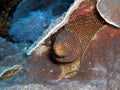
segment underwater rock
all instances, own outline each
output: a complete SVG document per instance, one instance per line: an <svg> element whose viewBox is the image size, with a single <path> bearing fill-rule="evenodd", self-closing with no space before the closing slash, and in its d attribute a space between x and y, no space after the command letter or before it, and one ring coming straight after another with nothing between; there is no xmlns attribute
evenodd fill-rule
<svg viewBox="0 0 120 90"><path fill-rule="evenodd" d="M21 0L11 0L13 1L7 0L0 0L0 36L7 39L7 40L11 41L11 38L7 36L7 32L9 28L11 22L13 11L14 13L15 8Z"/></svg>
<svg viewBox="0 0 120 90"><path fill-rule="evenodd" d="M77 60L77 58L81 57L89 43L92 38L99 29L99 28L103 26L104 24L103 20L100 18L95 8L95 2L89 1L90 2L86 2L84 1L80 7L74 11L74 12L70 17L70 21L65 25L61 28L57 30L62 33L55 34L57 34L53 43L53 53L55 53L53 57L55 57L55 61L56 60L60 62L71 62ZM59 55L60 50L62 52L62 56ZM77 12L79 12L78 16L77 13ZM86 9L86 13L85 11Z"/></svg>
<svg viewBox="0 0 120 90"><path fill-rule="evenodd" d="M47 85L41 84L35 84L21 85L15 85L10 87L6 87L3 89L1 90L27 90L25 89L32 90L107 90L105 88L107 87L102 83L101 82L97 85L90 85L93 83L89 83L81 82L83 83L76 81L71 82L69 81L58 81L60 82L56 85L55 86L53 82L53 84L49 84L49 82ZM55 82L57 81L52 81Z"/></svg>
<svg viewBox="0 0 120 90"><path fill-rule="evenodd" d="M14 55L18 53L22 52L24 47L28 47L30 45L25 43L14 44L5 40L5 39L0 37L0 61L4 59L5 57Z"/></svg>
<svg viewBox="0 0 120 90"><path fill-rule="evenodd" d="M28 16L29 12L39 10L47 11L45 10L53 12L52 14L53 16L60 15L64 12L66 11L69 6L74 0L23 0L17 7L15 13L14 11L13 17L14 21L16 21L20 18L22 18ZM62 7L64 8L61 8Z"/></svg>
<svg viewBox="0 0 120 90"><path fill-rule="evenodd" d="M47 0L24 0L17 6L16 10L13 15L13 21L16 21L20 19L21 18L25 17L29 15L29 12L38 10L42 9L46 7L46 8L52 4L54 2L56 2L56 0L49 0L51 1Z"/></svg>
<svg viewBox="0 0 120 90"><path fill-rule="evenodd" d="M74 0L23 0L17 7L15 13L14 11L13 18L14 20L12 21L16 21L20 18L22 18L28 16L29 12L39 10L51 11L53 16L60 15L67 10L67 9L71 3L73 3Z"/></svg>
<svg viewBox="0 0 120 90"><path fill-rule="evenodd" d="M5 68L6 68L10 67L14 65L20 65L22 66L22 70L21 70L16 74L8 78L4 78L4 79L0 81L0 85L1 85L0 89L3 88L15 85L19 85L20 83L20 85L34 83L45 83L51 80L56 80L58 77L61 71L60 72L60 68L59 65L53 63L49 58L49 53L51 52L46 52L40 57L39 57L34 54L30 57L27 57L25 54L25 52L21 52L23 53L19 53L15 55L7 56L0 62L0 67L2 72L2 69L4 72ZM11 75L13 73L7 72L7 75Z"/></svg>
<svg viewBox="0 0 120 90"><path fill-rule="evenodd" d="M8 37L6 35L6 33L8 30L9 25L7 24L7 20L3 18L0 16L0 36L2 37L6 37L4 38Z"/></svg>
<svg viewBox="0 0 120 90"><path fill-rule="evenodd" d="M0 74L0 80L4 80L3 79L11 77L22 69L22 66L20 65L15 65L6 69L2 72Z"/></svg>
<svg viewBox="0 0 120 90"><path fill-rule="evenodd" d="M15 42L32 42L36 41L39 36L41 36L41 35L45 29L47 29L50 23L54 21L55 19L56 18L62 14L62 13L66 11L69 6L72 2L68 2L64 0L64 2L61 1L63 0L57 1L59 0L24 0L26 1L22 1L18 6L14 14L13 19L13 23L11 24L11 28L9 29L8 34L13 40ZM61 8L62 7L64 8Z"/></svg>
<svg viewBox="0 0 120 90"><path fill-rule="evenodd" d="M97 9L100 14L102 18L104 18L105 21L110 24L116 27L120 28L120 19L119 14L120 16L120 9L119 11L120 5L120 0L98 0L97 3L96 7L97 5Z"/></svg>
<svg viewBox="0 0 120 90"><path fill-rule="evenodd" d="M29 16L22 18L21 18L17 21L11 25L11 27L8 32L8 35L12 38L14 42L34 42L42 33L54 19L52 17L51 12L42 11L38 10L40 11L30 12Z"/></svg>
<svg viewBox="0 0 120 90"><path fill-rule="evenodd" d="M119 49L120 43L120 29L113 27L109 25L106 25L101 28L100 29L95 36L90 42L83 56L82 57L82 62L79 69L77 74L74 77L74 78L82 80L93 80L94 84L96 83L95 80L100 81L100 80L107 81L107 88L104 90L112 90L117 89L119 88L120 80L120 59L120 47Z"/></svg>
<svg viewBox="0 0 120 90"><path fill-rule="evenodd" d="M80 4L81 3L85 0L77 0L75 1L74 2L72 6L71 6L67 12L68 13L64 13L59 19L55 20L55 22L51 24L48 28L49 29L46 29L43 33L38 39L39 40L35 41L27 51L27 55L29 55L39 46L40 46L45 43L46 38L47 39L52 35L58 31L58 29L59 29L67 23L68 23L70 15L74 12L74 10L78 8Z"/></svg>
<svg viewBox="0 0 120 90"><path fill-rule="evenodd" d="M7 0L0 0L0 6L1 6L0 10L0 14L7 14L6 15L7 17L11 12L12 10L13 12L14 7L22 0L13 0L11 1ZM0 15L0 16L1 16L2 15ZM3 16L4 16L4 15L3 15Z"/></svg>
<svg viewBox="0 0 120 90"><path fill-rule="evenodd" d="M87 4L87 9L85 8L81 10L85 11L84 14L85 15L84 19L79 21L83 16L78 19L77 17L82 14L77 13L78 15L69 22L68 18L64 19L65 15L69 16L70 12L69 14L64 14L62 18L56 19L58 20L54 23L59 23L63 20L65 20L65 22L61 24L58 24L61 26L55 26L57 27L52 30L59 29L56 34L51 35L54 37L50 37L47 32L48 36L44 42L43 40L41 45L41 42L34 50L30 53L28 53L32 55L28 56L24 55L25 51L19 54L12 55L11 57L4 58L4 60L0 62L1 69L3 67L12 66L16 64L19 64L23 66L23 69L13 76L9 78L3 79L5 80L0 81L0 89L2 90L6 89L11 90L16 89L20 90L23 89L23 90L27 89L32 90L33 88L37 90L42 89L40 88L47 90L67 90L65 89L74 90L86 90L84 89L91 90L119 90L120 78L120 64L120 47L119 49L120 43L120 29L114 27L109 25L103 21L94 25L99 27L94 31L98 31L92 35L93 37L88 37L90 40L88 45L88 41L87 43L87 48L85 45L84 49L84 52L80 58L81 58L77 64L78 64L76 73L71 77L64 79L65 77L60 78L59 76L65 71L65 75L66 74L65 70L70 71L72 67L72 71L74 67L68 66L70 67L67 66L68 69L62 69L63 65L65 65L65 63L61 63L55 62L51 56L51 50L52 46L54 42L55 41L49 42L52 38L54 38L60 35L59 34L63 35L59 32L60 28L75 22L80 21L78 22L80 25L80 31L83 26L84 28L83 30L89 29L91 30L93 29L86 27L89 26L93 27L89 21L89 20L93 19L92 24L96 22L98 19L98 22L99 22L99 18L91 18L90 19L91 15L94 17L94 13L93 16L91 13L92 13L90 7L89 9ZM81 3L77 6L86 6L86 3ZM88 12L86 17L86 11L89 12L90 10L90 12L89 14ZM67 29L62 28L63 32ZM72 28L75 25L71 26L72 27L68 29L74 29ZM59 38L56 38L56 42L58 40L59 42ZM85 36L80 35L78 35L83 37L81 38L87 38L82 36ZM85 33L85 34L89 36L89 33ZM75 32L70 32L74 35ZM82 39L84 41L86 42L86 39ZM75 5L78 4L79 0L78 1ZM68 10L73 10L74 12L73 8ZM70 45L73 45L77 43L74 43ZM97 0L93 0L93 2L95 1ZM86 22L88 23L84 23L84 21ZM82 27L80 23L82 23ZM75 28L75 30L79 30L77 29ZM51 33L51 34L55 32L55 31ZM54 26L56 25L51 24ZM85 1L88 2L88 0ZM95 14L98 15L98 13ZM64 53L61 54L64 55ZM26 47L25 50L26 52ZM91 31L90 34L91 35Z"/></svg>

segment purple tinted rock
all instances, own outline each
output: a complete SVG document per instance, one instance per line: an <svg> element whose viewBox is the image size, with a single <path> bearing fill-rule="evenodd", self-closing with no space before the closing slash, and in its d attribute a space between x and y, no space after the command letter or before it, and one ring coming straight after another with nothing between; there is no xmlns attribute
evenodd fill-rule
<svg viewBox="0 0 120 90"><path fill-rule="evenodd" d="M56 0L24 0L17 6L16 10L13 15L14 21L16 21L20 18L21 18L25 17L29 15L29 12L39 10L44 8L44 9L51 5L53 2L56 2Z"/></svg>
<svg viewBox="0 0 120 90"><path fill-rule="evenodd" d="M95 81L102 81L100 80L106 81L107 85L106 83L108 89L106 90L118 90L120 83L120 51L120 47L119 49L120 43L120 29L110 26L106 25L100 29L90 42L84 54L83 54L81 63L80 68L76 76L74 76L74 79L85 80L85 81L88 80L93 81L93 84L98 83Z"/></svg>
<svg viewBox="0 0 120 90"><path fill-rule="evenodd" d="M19 48L15 43L14 45L10 42L8 42L4 39L0 37L0 60L1 60L5 57L9 55L13 55L19 52Z"/></svg>
<svg viewBox="0 0 120 90"><path fill-rule="evenodd" d="M119 11L120 5L120 0L98 0L97 3L97 7L98 11L102 17L103 17L106 22L116 27L120 28L120 9Z"/></svg>

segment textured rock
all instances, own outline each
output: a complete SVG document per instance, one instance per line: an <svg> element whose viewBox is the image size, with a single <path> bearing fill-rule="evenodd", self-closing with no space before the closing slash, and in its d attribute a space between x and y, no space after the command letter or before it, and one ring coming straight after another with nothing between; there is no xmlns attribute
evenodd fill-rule
<svg viewBox="0 0 120 90"><path fill-rule="evenodd" d="M12 77L14 75L22 69L22 66L20 65L15 65L13 66L5 69L5 70L1 72L0 76L0 80L2 80L6 78ZM4 68L0 69L3 70L3 69Z"/></svg>
<svg viewBox="0 0 120 90"><path fill-rule="evenodd" d="M47 11L48 12L42 11L34 11L36 12L31 12L29 16L22 18L17 21L11 25L11 27L8 32L8 35L11 36L14 42L34 42L42 33L48 26L52 21L52 17L51 12Z"/></svg>
<svg viewBox="0 0 120 90"><path fill-rule="evenodd" d="M20 90L23 89L28 89L33 90L31 89L36 88L36 90L42 89L49 90L54 90L52 89L59 90L67 90L65 89L74 90L79 90L79 89L83 90L87 89L92 90L112 90L119 89L120 82L119 77L120 73L119 72L120 64L119 60L120 56L119 48L120 44L119 42L120 38L120 30L116 28L109 26L105 25L107 26L102 27L98 33L95 36L90 43L85 52L82 59L82 62L78 71L76 75L70 79L64 80L59 80L57 79L60 72L59 66L57 66L54 62L53 64L49 58L48 59L49 53L43 54L42 55L44 56L36 56L36 53L33 53L31 57L27 58L26 59L28 60L25 60L25 56L20 60L21 55L16 55L16 59L15 57L5 58L7 59L1 62L3 63L0 63L0 66L11 66L11 63L9 62L13 62L15 64L19 64L23 65L23 70L18 73L12 77L10 78L5 79L2 81L0 81L1 89L4 90L4 89L11 90L16 89ZM30 84L32 83L38 83L36 84ZM19 56L19 60L18 58Z"/></svg>
<svg viewBox="0 0 120 90"><path fill-rule="evenodd" d="M27 53L27 55L29 55L39 46L40 46L45 43L46 39L47 39L57 32L58 30L59 29L65 25L67 23L68 23L70 16L79 6L84 0L78 0L74 1L73 5L68 9L67 13L65 13L61 16L62 18L57 19L54 24L51 25L47 28L49 29L46 29L43 33L38 39L38 40L34 42L28 50Z"/></svg>
<svg viewBox="0 0 120 90"><path fill-rule="evenodd" d="M62 13L66 11L69 6L72 2L71 1L69 2L66 1L62 2L62 0L58 1L59 0L49 0L51 1L47 0L24 0L26 1L22 1L18 6L13 16L13 23L11 24L11 28L9 29L8 34L13 40L15 42L32 42L36 41L38 37L42 35L43 31L47 28L48 28L49 24L54 21L56 17L60 16ZM64 8L61 8L62 7Z"/></svg>
<svg viewBox="0 0 120 90"><path fill-rule="evenodd" d="M99 85L95 85L91 86L92 82L91 84L89 83L84 83L83 81L83 83L76 81L71 82L67 81L59 81L57 85L51 84L46 85L40 84L35 84L21 85L17 85L10 87L5 88L5 90L7 89L8 90L15 90L13 89L17 90L15 89L20 90L27 90L25 89L34 90L32 89L37 90L105 90L106 88L104 85L104 84L99 83ZM57 81L52 81L55 82Z"/></svg>
<svg viewBox="0 0 120 90"><path fill-rule="evenodd" d="M73 77L82 80L93 80L94 84L96 79L96 81L98 81L104 80L102 81L107 82L107 90L111 90L118 89L120 84L120 70L119 72L120 64L119 58L120 60L120 51L119 47L120 43L120 29L115 28L110 26L104 25L106 26L103 26L91 41L84 54L82 57L82 62L80 66L80 68L76 76ZM115 83L112 83L113 82Z"/></svg>
<svg viewBox="0 0 120 90"><path fill-rule="evenodd" d="M7 39L7 40L11 40L10 37L7 36L7 32L10 25L13 12L15 9L15 8L17 5L21 0L11 0L13 1L7 0L0 0L0 36Z"/></svg>
<svg viewBox="0 0 120 90"><path fill-rule="evenodd" d="M25 43L14 44L10 42L8 42L4 39L0 37L0 61L4 59L5 57L15 55L18 53L24 52L23 48L24 50L24 47L26 47L30 46Z"/></svg>
<svg viewBox="0 0 120 90"><path fill-rule="evenodd" d="M26 1L22 1L17 7L16 11L14 13L13 18L14 16L14 21L16 21L20 18L22 18L29 15L29 12L39 10L46 10L44 11L48 10L54 13L52 13L53 16L60 15L64 12L66 11L69 6L74 0L66 1L68 0L58 0L60 1L56 0L24 0Z"/></svg>
<svg viewBox="0 0 120 90"><path fill-rule="evenodd" d="M51 56L51 42L49 45L49 41L50 40L46 41L47 45L42 45L42 47L37 47L32 53L29 57L25 55L24 51L26 51L26 48L23 48L22 45L24 46L24 42L23 44L17 44L19 46L17 50L23 50L18 53L14 55L8 54L0 63L1 69L4 68L18 64L23 66L23 69L13 76L9 78L6 78L1 81L0 82L0 89L3 90L5 89L10 90L16 89L21 90L29 89L30 90L34 89L38 90L42 89L47 90L85 90L85 89L92 90L119 90L120 82L120 54L120 47L119 49L120 43L120 29L114 27L109 25L104 25L100 27L99 27L97 32L92 38L85 48L81 58L80 68L78 68L76 74L72 77L68 79L63 79L58 76L62 74L62 72L60 64L63 65L62 63L55 62ZM87 27L88 23L84 23L84 25L82 21L82 24L86 31ZM77 22L76 20L78 19L74 18L72 22ZM86 19L86 21L89 20L90 19ZM14 46L16 44L11 44ZM82 28L82 26L79 27ZM72 28L73 27L69 28L72 29ZM91 22L90 25L91 27ZM8 45L10 44L5 44Z"/></svg>
<svg viewBox="0 0 120 90"><path fill-rule="evenodd" d="M77 60L77 58L81 57L84 52L84 51L89 43L91 39L99 29L99 28L103 26L103 21L99 16L95 8L95 1L91 1L87 2L84 2L84 4L82 4L79 8L74 11L70 17L71 17L69 21L69 23L68 23L61 28L57 30L60 32L61 30L61 33L58 33L58 37L56 34L55 40L53 46L53 47L55 54L53 57L56 55L56 60L60 62L71 62ZM57 48L59 49L60 48L59 52L60 51L66 52L65 53L63 56L57 55L59 54L55 51L58 51ZM89 9L92 8L91 10ZM61 49L60 47L61 45Z"/></svg>
<svg viewBox="0 0 120 90"><path fill-rule="evenodd" d="M24 54L24 53L19 54L10 56L6 58L0 62L1 70L12 66L15 65L19 64L20 65L24 68L16 74L8 78L4 78L3 80L0 80L0 85L1 85L0 89L2 88L9 87L15 85L20 85L18 84L22 85L34 83L42 83L42 84L46 83L50 80L55 80L57 79L59 74L60 74L60 67L56 64L53 63L49 58L48 52L44 54L40 57L36 56L37 55L33 55L30 57L26 57Z"/></svg>
<svg viewBox="0 0 120 90"><path fill-rule="evenodd" d="M111 0L98 0L97 3L97 5L96 5L99 12L101 16L102 17L103 17L105 21L114 26L120 28L120 19L119 14L120 16L120 10L117 9L120 8L120 0L113 0L115 1Z"/></svg>

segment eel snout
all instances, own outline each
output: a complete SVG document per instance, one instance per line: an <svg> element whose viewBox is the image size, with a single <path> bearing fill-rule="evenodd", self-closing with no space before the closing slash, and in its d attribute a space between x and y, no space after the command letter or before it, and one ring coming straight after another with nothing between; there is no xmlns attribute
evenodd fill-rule
<svg viewBox="0 0 120 90"><path fill-rule="evenodd" d="M94 0L87 2L87 1L83 3L85 5L82 5L71 14L70 18L69 23L66 24L61 28L57 31L61 31L57 33L56 32L56 36L54 40L53 47L53 55L54 59L58 61L59 62L71 62L77 60L78 58L82 59L82 55L83 55L92 38L94 38L95 35L99 30L105 23L104 21L99 15L95 7L96 3L95 0ZM92 8L92 9L89 8L93 7ZM72 17L72 22L71 20ZM83 14L84 12L84 16ZM83 8L84 7L86 8Z"/></svg>
<svg viewBox="0 0 120 90"><path fill-rule="evenodd" d="M79 44L81 43L76 43L79 41L77 39L70 30L66 30L64 26L59 34L58 32L58 34L55 38L55 40L53 46L53 52L54 50L53 54L53 58L59 62L71 62L75 61L78 57L80 52L81 52L80 45Z"/></svg>

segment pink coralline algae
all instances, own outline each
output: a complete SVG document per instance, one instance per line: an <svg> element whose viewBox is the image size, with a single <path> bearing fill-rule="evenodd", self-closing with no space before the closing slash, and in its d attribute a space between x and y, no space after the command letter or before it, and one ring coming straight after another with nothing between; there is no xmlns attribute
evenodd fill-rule
<svg viewBox="0 0 120 90"><path fill-rule="evenodd" d="M89 3L85 4L84 4L81 6L76 10L74 12L70 17L70 21L76 20L75 19L79 16L83 16L84 17L88 16L93 13L93 12L95 8L95 6Z"/></svg>

